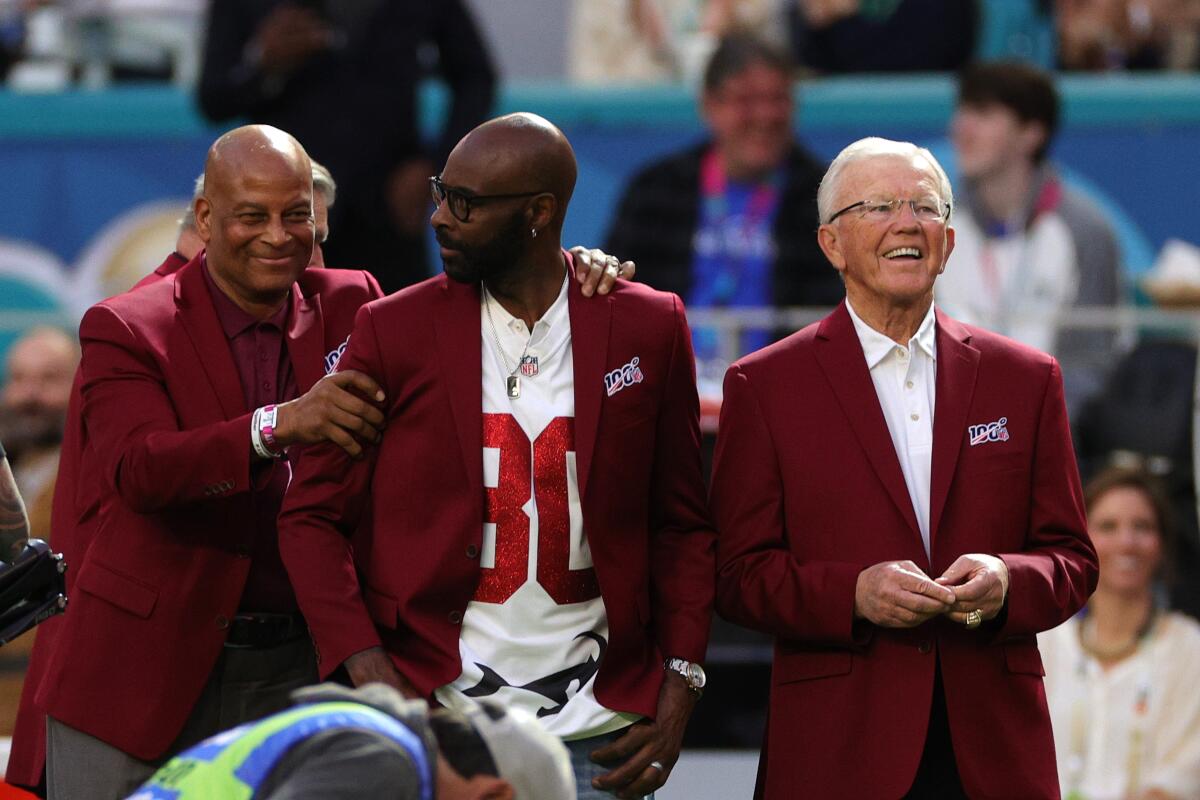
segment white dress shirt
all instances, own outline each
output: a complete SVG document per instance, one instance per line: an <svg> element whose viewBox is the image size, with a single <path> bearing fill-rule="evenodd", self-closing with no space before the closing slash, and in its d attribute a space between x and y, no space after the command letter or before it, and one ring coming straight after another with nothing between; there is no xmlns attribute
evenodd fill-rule
<svg viewBox="0 0 1200 800"><path fill-rule="evenodd" d="M906 484L927 556L930 552L930 489L936 374L936 329L933 303L916 332L906 345L901 345L872 328L859 317L847 298L846 305L859 339Z"/></svg>

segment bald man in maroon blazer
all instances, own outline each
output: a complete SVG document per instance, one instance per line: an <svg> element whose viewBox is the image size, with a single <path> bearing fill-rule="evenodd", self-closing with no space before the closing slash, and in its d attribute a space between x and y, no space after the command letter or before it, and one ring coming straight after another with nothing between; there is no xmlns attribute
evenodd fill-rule
<svg viewBox="0 0 1200 800"><path fill-rule="evenodd" d="M1051 356L951 319L933 307L933 286L953 246L950 182L931 154L910 144L869 138L850 146L834 161L821 186L819 242L846 285L846 301L825 319L732 365L726 376L711 494L719 534L717 607L729 619L775 636L776 644L767 732L757 796L769 798L1003 798L1030 800L1060 795L1036 633L1060 624L1079 609L1096 584L1097 560L1088 537L1065 409L1060 368Z"/></svg>

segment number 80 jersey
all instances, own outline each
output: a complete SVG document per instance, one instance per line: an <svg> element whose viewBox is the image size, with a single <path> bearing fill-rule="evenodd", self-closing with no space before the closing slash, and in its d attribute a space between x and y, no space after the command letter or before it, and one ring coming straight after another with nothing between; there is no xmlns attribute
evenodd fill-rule
<svg viewBox="0 0 1200 800"><path fill-rule="evenodd" d="M471 698L489 696L536 714L551 733L568 739L600 735L628 725L637 718L606 709L595 700L592 687L608 640L608 624L584 527L578 487L574 438L574 388L571 339L565 281L559 297L530 333L494 300L481 308L483 417L482 451L485 494L480 581L464 615L460 642L463 670L458 679L435 693L448 706L460 706ZM520 395L511 398L505 389L508 376L516 370L520 376Z"/></svg>

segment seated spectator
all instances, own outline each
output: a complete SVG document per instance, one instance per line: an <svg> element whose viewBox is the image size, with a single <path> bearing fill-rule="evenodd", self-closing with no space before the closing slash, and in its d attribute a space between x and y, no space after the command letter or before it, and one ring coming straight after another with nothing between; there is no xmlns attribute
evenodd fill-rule
<svg viewBox="0 0 1200 800"><path fill-rule="evenodd" d="M4 442L21 495L26 499L29 508L31 537L48 539L50 511L67 406L74 372L79 360L79 349L74 339L64 331L50 327L36 327L15 342L7 354L7 378L0 392L0 441Z"/></svg>
<svg viewBox="0 0 1200 800"><path fill-rule="evenodd" d="M1056 23L1061 67L1065 69L1090 71L1163 69L1191 70L1200 65L1200 4L1192 0L1056 0Z"/></svg>
<svg viewBox="0 0 1200 800"><path fill-rule="evenodd" d="M1062 363L1068 408L1072 410L1099 387L1110 360L1113 336L1107 332L1069 330L1061 327L1055 315L1074 306L1111 306L1119 303L1121 270L1115 232L1101 211L1089 200L1066 184L1046 158L1059 122L1059 97L1048 74L1025 64L997 62L969 66L961 76L951 134L960 173L953 224L957 234L955 249L936 288L937 303L958 320L993 330L1056 355Z"/></svg>
<svg viewBox="0 0 1200 800"><path fill-rule="evenodd" d="M824 167L795 141L793 130L792 66L785 53L759 40L739 35L723 39L707 65L700 106L712 138L643 168L626 187L603 249L635 261L646 284L681 295L689 307L833 305L843 294L842 284L819 250L813 231L817 221L816 192ZM697 362L714 358L718 353L711 331L695 330ZM761 347L769 337L763 331L740 342L739 355ZM725 364L715 371L718 386Z"/></svg>
<svg viewBox="0 0 1200 800"><path fill-rule="evenodd" d="M828 73L922 71L954 70L967 63L974 52L980 17L978 0L795 0L791 5L794 48L801 66Z"/></svg>
<svg viewBox="0 0 1200 800"><path fill-rule="evenodd" d="M1038 637L1046 672L1045 685L1052 721L1063 797L1093 800L1183 800L1200 797L1200 694L1195 689L1195 670L1200 661L1200 626L1190 617L1170 610L1162 603L1162 582L1170 575L1172 530L1169 525L1167 504L1154 480L1142 471L1113 469L1096 476L1085 489L1090 534L1100 560L1099 585L1083 611L1068 622Z"/></svg>

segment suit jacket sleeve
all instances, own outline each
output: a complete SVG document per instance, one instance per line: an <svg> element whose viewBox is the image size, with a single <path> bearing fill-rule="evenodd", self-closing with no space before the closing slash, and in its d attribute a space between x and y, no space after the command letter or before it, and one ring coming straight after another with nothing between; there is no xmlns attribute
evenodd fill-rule
<svg viewBox="0 0 1200 800"><path fill-rule="evenodd" d="M857 641L853 628L855 588L858 574L865 565L827 561L799 563L786 542L783 488L778 455L749 375L736 364L726 373L710 497L718 534L716 610L731 621L784 638L850 646Z"/></svg>
<svg viewBox="0 0 1200 800"><path fill-rule="evenodd" d="M658 417L651 506L651 597L658 644L664 656L702 662L707 646L713 603L715 538L706 509L700 451L699 408L690 335L680 299L673 298L676 322L669 375Z"/></svg>
<svg viewBox="0 0 1200 800"><path fill-rule="evenodd" d="M1071 441L1063 390L1062 375L1057 362L1052 360L1039 419L1033 469L1030 519L1027 546L1022 552L998 554L1009 568L1010 582L1003 622L999 634L1001 638L1033 634L1056 627L1079 610L1095 588L1098 577L1098 559L1087 533L1083 499Z"/></svg>
<svg viewBox="0 0 1200 800"><path fill-rule="evenodd" d="M363 600L350 541L367 504L377 449L369 446L363 459L353 460L337 445L325 443L303 448L295 459L293 475L278 520L278 536L281 555L319 654L319 668L323 679L353 654L382 644ZM390 400L391 393L386 385L369 306L359 309L348 345L338 364L337 371L358 370L376 379Z"/></svg>
<svg viewBox="0 0 1200 800"><path fill-rule="evenodd" d="M181 430L164 375L146 346L114 310L99 304L88 311L80 324L82 349L82 412L103 472L102 476L134 511L144 513L246 491L251 487L250 414L188 430Z"/></svg>

